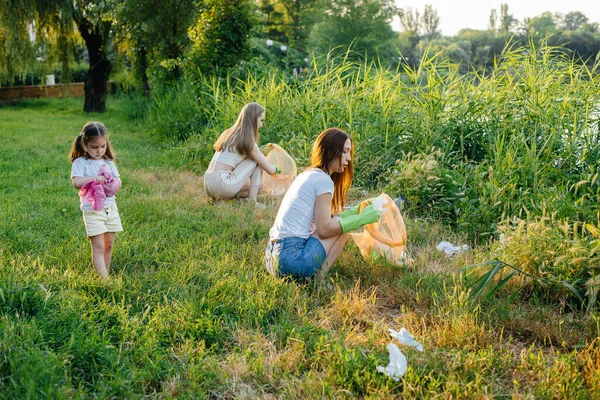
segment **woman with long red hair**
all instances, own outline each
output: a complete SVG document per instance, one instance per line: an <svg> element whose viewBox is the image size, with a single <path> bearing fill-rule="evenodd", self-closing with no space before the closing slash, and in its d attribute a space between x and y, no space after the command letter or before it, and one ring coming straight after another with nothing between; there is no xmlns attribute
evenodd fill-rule
<svg viewBox="0 0 600 400"><path fill-rule="evenodd" d="M369 205L359 214L358 207L343 212L353 175L353 158L354 150L352 140L347 133L337 128L329 128L320 133L312 147L310 166L296 178L284 197L273 226L270 230L270 241L267 247L265 256L267 268L271 274L278 276L292 276L298 278L312 277L319 270L322 276L328 272L349 239L347 232L365 224L377 222L380 212Z"/></svg>

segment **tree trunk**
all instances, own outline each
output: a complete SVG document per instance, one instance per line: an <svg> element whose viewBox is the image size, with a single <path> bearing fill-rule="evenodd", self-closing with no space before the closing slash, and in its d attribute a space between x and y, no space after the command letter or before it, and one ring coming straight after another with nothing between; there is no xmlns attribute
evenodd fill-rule
<svg viewBox="0 0 600 400"><path fill-rule="evenodd" d="M84 87L85 96L84 109L85 112L97 112L101 113L105 111L105 104L107 93L107 84L111 67L111 63L106 54L104 36L101 27L92 25L87 19L81 18L77 23L80 32L86 44L88 52L90 65L86 77Z"/></svg>
<svg viewBox="0 0 600 400"><path fill-rule="evenodd" d="M139 66L141 78L141 83L144 96L149 100L150 94L150 90L149 81L147 73L148 68L147 55L147 51L144 45L139 46Z"/></svg>

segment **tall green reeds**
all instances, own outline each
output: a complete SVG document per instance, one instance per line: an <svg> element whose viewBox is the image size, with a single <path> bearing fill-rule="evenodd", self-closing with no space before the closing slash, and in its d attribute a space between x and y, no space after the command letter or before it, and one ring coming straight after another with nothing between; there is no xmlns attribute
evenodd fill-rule
<svg viewBox="0 0 600 400"><path fill-rule="evenodd" d="M407 200L408 211L439 218L471 234L474 240L496 232L496 225L504 218L558 212L557 217L585 220L596 216L600 190L593 176L597 173L600 150L594 110L598 109L600 86L597 64L592 68L568 58L560 48L545 46L538 48L507 48L491 70L459 76L457 67L427 52L416 69L405 66L394 72L371 64L361 64L330 56L316 61L306 79L292 79L283 74L260 79L250 76L242 81L202 78L192 83L183 83L155 102L151 115L156 127L163 135L180 139L193 137L189 144L203 154L196 157L205 166L211 155L210 145L221 131L232 124L244 103L255 100L266 107L266 123L261 133L261 142L278 142L302 165L306 164L312 141L321 130L334 125L346 130L353 136L356 149L356 184L365 187L386 187L392 196L409 193ZM411 181L406 161L407 154L436 159L436 175L419 182Z"/></svg>

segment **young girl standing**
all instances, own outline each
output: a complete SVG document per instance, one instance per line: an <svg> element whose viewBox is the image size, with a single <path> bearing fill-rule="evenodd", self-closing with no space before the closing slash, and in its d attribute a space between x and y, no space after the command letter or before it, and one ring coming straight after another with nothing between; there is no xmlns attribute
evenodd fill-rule
<svg viewBox="0 0 600 400"><path fill-rule="evenodd" d="M257 103L253 102L245 105L242 109L234 125L222 133L213 146L215 153L204 176L204 187L207 195L216 200L220 199L227 200L235 197L242 198L249 198L256 203L258 191L260 187L263 170L271 175L281 172L278 167L270 164L261 152L258 146L258 131L264 122L265 114L264 108Z"/></svg>
<svg viewBox="0 0 600 400"><path fill-rule="evenodd" d="M74 140L69 156L72 163L71 179L74 187L80 189L95 180L101 184L106 184L108 179L116 179L120 188L120 177L114 162L115 157L108 138L105 126L99 122L87 122ZM115 233L123 230L114 195L105 198L103 207L95 212L92 202L86 200L85 196L80 196L80 207L83 213L83 218L87 234L91 244L92 252L92 262L96 271L103 279L107 279L109 272Z"/></svg>
<svg viewBox="0 0 600 400"><path fill-rule="evenodd" d="M311 165L296 178L284 196L273 226L270 230L270 241L267 247L265 257L267 268L271 274L278 276L289 275L300 278L310 277L320 270L322 277L329 270L341 252L350 237L346 233L363 225L376 222L379 218L380 212L370 204L359 214L359 206L343 212L348 190L351 185L353 176L353 144L348 134L337 128L331 128L322 132L314 142L311 152Z"/></svg>

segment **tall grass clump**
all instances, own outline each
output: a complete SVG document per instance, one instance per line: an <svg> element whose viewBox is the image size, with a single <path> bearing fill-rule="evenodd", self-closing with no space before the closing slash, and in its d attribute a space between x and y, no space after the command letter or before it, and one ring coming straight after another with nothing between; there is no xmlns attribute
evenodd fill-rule
<svg viewBox="0 0 600 400"><path fill-rule="evenodd" d="M515 220L500 226L501 240L493 244L493 252L499 261L487 264L497 267L502 263L502 267L507 266L514 278L510 286L520 285L520 295L527 296L534 293L550 302L560 302L571 298L583 302L588 311L595 307L600 288L600 221L582 224L577 222L558 221L551 216L532 220ZM500 282L501 286L509 280Z"/></svg>
<svg viewBox="0 0 600 400"><path fill-rule="evenodd" d="M308 78L292 79L282 74L259 78L249 75L243 80L205 78L201 75L193 82L181 82L154 103L150 114L156 130L166 138L189 139L188 146L201 154L194 157L206 165L210 155L210 145L221 131L232 124L244 103L255 100L266 107L266 125L261 131L262 141L281 143L301 165L305 165L313 138L326 127L337 126L351 133L356 144L357 185L370 188L385 187L392 195L405 194L409 212L442 220L471 235L475 241L497 233L497 225L503 218L542 215L550 208L557 211L556 217L584 221L595 216L599 192L597 180L592 179L597 172L600 150L597 125L600 84L597 64L590 68L566 57L558 48L547 47L507 48L489 72L458 75L456 66L426 52L418 67L404 66L395 72L373 64L354 62L329 56L315 61ZM435 160L435 169L428 172L422 169L429 163L418 160Z"/></svg>

